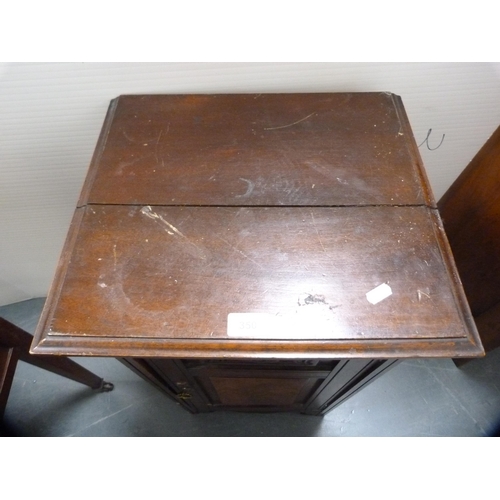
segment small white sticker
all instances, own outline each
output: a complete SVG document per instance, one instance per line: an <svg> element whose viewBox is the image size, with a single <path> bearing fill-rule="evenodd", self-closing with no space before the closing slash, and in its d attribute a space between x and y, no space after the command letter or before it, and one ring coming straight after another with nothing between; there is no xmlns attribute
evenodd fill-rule
<svg viewBox="0 0 500 500"><path fill-rule="evenodd" d="M392 294L392 289L388 284L384 283L366 293L366 297L369 302L374 305L380 302L388 297Z"/></svg>
<svg viewBox="0 0 500 500"><path fill-rule="evenodd" d="M228 313L227 334L231 337L268 337L280 329L279 320L277 317L266 313Z"/></svg>
<svg viewBox="0 0 500 500"><path fill-rule="evenodd" d="M271 339L285 339L336 338L341 335L341 331L331 312L329 317L317 311L312 310L310 313L298 314L274 315L266 313L229 313L227 320L227 337L246 338Z"/></svg>

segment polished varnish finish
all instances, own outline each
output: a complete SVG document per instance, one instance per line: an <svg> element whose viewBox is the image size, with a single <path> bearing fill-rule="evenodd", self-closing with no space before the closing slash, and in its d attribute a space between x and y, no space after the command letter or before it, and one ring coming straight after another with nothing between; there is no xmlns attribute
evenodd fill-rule
<svg viewBox="0 0 500 500"><path fill-rule="evenodd" d="M397 96L376 94L264 94L252 95L123 96L113 101L79 205L94 204L275 206L390 205L434 204L426 182L423 182L424 173L401 102Z"/></svg>
<svg viewBox="0 0 500 500"><path fill-rule="evenodd" d="M489 350L500 346L500 126L493 134L442 198L439 203L439 207L450 243L469 303L485 348Z"/></svg>
<svg viewBox="0 0 500 500"><path fill-rule="evenodd" d="M478 356L483 353L400 97L388 93L343 94L180 95L124 96L112 101L33 345L33 352L70 355L115 356L192 411L208 411L219 408L300 411L320 415L349 396L401 358Z"/></svg>

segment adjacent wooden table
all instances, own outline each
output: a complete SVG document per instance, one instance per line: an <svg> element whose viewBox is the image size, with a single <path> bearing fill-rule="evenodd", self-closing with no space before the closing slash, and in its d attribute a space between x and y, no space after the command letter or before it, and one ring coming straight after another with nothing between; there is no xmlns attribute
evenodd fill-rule
<svg viewBox="0 0 500 500"><path fill-rule="evenodd" d="M389 93L202 95L161 95L121 96L111 103L32 348L35 354L117 357L192 412L234 409L249 411L294 411L323 415L404 357L472 357L484 355L401 99Z"/></svg>

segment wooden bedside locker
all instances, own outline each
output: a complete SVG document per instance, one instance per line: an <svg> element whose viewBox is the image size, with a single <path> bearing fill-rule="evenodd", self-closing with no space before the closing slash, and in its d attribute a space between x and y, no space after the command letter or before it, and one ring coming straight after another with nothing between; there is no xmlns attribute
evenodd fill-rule
<svg viewBox="0 0 500 500"><path fill-rule="evenodd" d="M295 411L319 415L333 408L404 357L475 357L484 354L462 288L400 97L389 93L330 94L176 95L121 96L111 103L31 351L37 354L117 357L193 413L231 408L247 411Z"/></svg>

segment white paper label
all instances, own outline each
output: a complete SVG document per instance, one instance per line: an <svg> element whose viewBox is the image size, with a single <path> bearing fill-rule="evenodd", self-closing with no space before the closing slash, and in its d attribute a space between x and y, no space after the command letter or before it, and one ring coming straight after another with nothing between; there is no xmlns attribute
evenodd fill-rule
<svg viewBox="0 0 500 500"><path fill-rule="evenodd" d="M341 333L336 320L332 317L328 317L315 311L315 314L299 314L277 315L266 313L228 313L227 330L228 337L245 338L272 339L285 339L338 338Z"/></svg>
<svg viewBox="0 0 500 500"><path fill-rule="evenodd" d="M267 337L274 332L280 329L279 320L276 320L276 316L265 313L228 313L227 333L230 337L253 337L258 336Z"/></svg>
<svg viewBox="0 0 500 500"><path fill-rule="evenodd" d="M387 284L385 283L378 286L370 291L366 293L366 297L369 302L374 305L380 302L388 297L392 294L392 288Z"/></svg>

